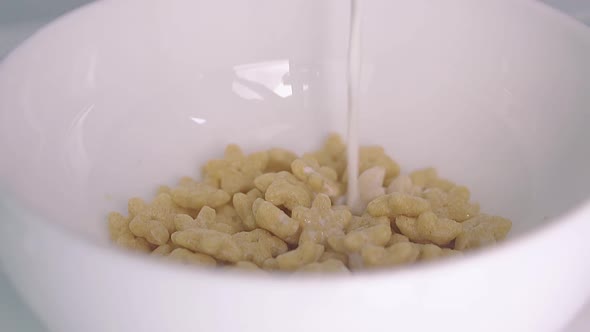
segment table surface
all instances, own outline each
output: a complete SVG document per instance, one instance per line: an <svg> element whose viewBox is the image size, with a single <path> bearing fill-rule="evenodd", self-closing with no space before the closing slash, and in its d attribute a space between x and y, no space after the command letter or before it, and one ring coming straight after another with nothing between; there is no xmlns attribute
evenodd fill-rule
<svg viewBox="0 0 590 332"><path fill-rule="evenodd" d="M72 9L92 1L86 0L0 0L0 59L19 43L35 31L41 26L60 15ZM0 331L13 332L25 331L30 332L47 332L47 330L21 299L4 274L0 271ZM590 0L544 0L550 5L590 25ZM565 330L569 332L583 332L590 331L590 303L587 305Z"/></svg>

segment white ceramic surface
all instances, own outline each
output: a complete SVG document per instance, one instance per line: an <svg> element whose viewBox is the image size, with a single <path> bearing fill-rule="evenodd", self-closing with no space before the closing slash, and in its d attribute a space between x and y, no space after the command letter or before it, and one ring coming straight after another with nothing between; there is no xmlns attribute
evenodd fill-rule
<svg viewBox="0 0 590 332"><path fill-rule="evenodd" d="M315 146L327 131L343 129L347 7L337 0L285 2L258 0L245 3L225 0L216 2L119 0L100 2L59 20L18 49L0 67L0 169L1 211L6 217L0 224L0 258L7 273L31 307L51 329L58 331L265 330L373 330L385 326L418 330L428 329L541 331L562 328L590 293L590 244L585 242L590 212L587 205L590 165L585 144L589 138L590 36L586 28L536 4L524 1L477 2L461 0L451 2L415 1L410 4L372 0L366 4L364 107L361 129L364 143L382 143L408 168L435 164L441 172L470 186L487 211L508 216L515 220L514 237L503 246L456 261L344 278L266 278L187 269L116 251L108 246L103 217L109 209L124 209L126 197L151 192L157 184L172 182L180 176L197 173L195 164L218 153L224 143L239 140L249 150L275 145L291 146L300 151Z"/></svg>

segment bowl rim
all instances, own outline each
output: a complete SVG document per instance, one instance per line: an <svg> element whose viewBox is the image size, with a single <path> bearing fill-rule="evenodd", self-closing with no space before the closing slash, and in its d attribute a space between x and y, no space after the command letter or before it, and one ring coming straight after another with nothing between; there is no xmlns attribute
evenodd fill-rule
<svg viewBox="0 0 590 332"><path fill-rule="evenodd" d="M250 282L275 283L305 283L310 282L331 283L337 280L346 280L371 279L375 281L382 279L403 278L424 274L442 273L447 270L472 265L477 262L506 256L518 250L525 250L535 244L546 242L558 232L566 230L572 224L585 219L590 219L590 196L565 212L550 219L542 225L491 247L471 252L467 252L461 257L416 264L405 265L400 268L388 268L358 271L350 274L316 275L299 275L295 278L289 278L287 274L279 273L258 274L254 273L237 273L208 268L166 263L170 272L186 274L193 277L195 275L208 276L227 281L249 279ZM7 197L0 197L0 210L8 211L17 220L29 219L34 223L44 226L64 239L95 253L108 255L124 261L128 264L139 264L150 267L162 267L162 261L148 255L121 249L112 244L89 239L50 218L39 216L34 212L20 207L18 199L10 197L9 192ZM94 11L111 6L137 2L137 0L102 0L85 4L56 18L39 29L5 56L0 62L0 76L2 76L3 69L10 66L26 48L36 43L38 38L53 27L62 24L70 18L85 15L93 15ZM590 41L590 27L540 1L520 0L502 0L509 6L521 6L553 25L564 27L573 32L583 34Z"/></svg>

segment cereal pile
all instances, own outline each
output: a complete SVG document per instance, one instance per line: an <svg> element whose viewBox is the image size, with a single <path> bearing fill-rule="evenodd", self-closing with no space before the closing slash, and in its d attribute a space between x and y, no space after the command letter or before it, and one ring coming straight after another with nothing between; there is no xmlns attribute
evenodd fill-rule
<svg viewBox="0 0 590 332"><path fill-rule="evenodd" d="M506 237L512 222L504 218L480 213L479 205L470 201L470 193L467 188L438 177L434 169L419 170L406 175L400 175L400 167L378 146L361 147L359 186L362 204L353 210L342 205L347 183L345 146L339 135L332 134L319 151L298 156L287 150L276 148L247 155L236 145L228 145L223 159L210 160L203 168L201 182L184 177L175 188L161 187L158 194L150 204L136 197L129 200L127 217L115 212L108 215L110 235L115 243L126 248L145 252L190 264L257 270L276 271L349 272L363 269L396 266L459 254L463 251L492 244Z"/></svg>

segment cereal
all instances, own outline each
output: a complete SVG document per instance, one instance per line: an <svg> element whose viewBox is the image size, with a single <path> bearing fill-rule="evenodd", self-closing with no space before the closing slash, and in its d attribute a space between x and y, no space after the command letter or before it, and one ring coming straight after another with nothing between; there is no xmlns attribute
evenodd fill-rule
<svg viewBox="0 0 590 332"><path fill-rule="evenodd" d="M420 214L418 218L412 218L404 216L397 216L395 222L402 234L408 237L411 241L419 243L433 243L439 245L447 245L461 233L462 229L462 225L454 220L443 218L439 218L434 212L429 211Z"/></svg>
<svg viewBox="0 0 590 332"><path fill-rule="evenodd" d="M228 193L233 194L237 192L246 192L254 188L254 180L257 176L261 175L268 165L269 157L267 152L262 152L245 155L239 146L231 144L226 147L224 159L218 160L211 160L205 166L203 171L205 179L215 183L219 183L219 187Z"/></svg>
<svg viewBox="0 0 590 332"><path fill-rule="evenodd" d="M177 230L180 231L195 228L202 228L214 230L225 233L229 234L233 234L231 226L221 223L216 223L216 211L208 206L202 208L195 220L189 215L180 214L176 215L174 222Z"/></svg>
<svg viewBox="0 0 590 332"><path fill-rule="evenodd" d="M459 250L447 248L442 248L442 252L441 256L443 257L454 256L459 256L463 255L463 252Z"/></svg>
<svg viewBox="0 0 590 332"><path fill-rule="evenodd" d="M204 206L208 206L214 208L225 205L231 198L227 192L204 183L199 183L190 178L186 177L180 180L180 182L178 187L171 190L170 193L174 202L181 207L199 210Z"/></svg>
<svg viewBox="0 0 590 332"><path fill-rule="evenodd" d="M348 255L343 253L327 250L325 250L318 260L318 262L323 262L327 260L337 260L341 261L344 265L348 265Z"/></svg>
<svg viewBox="0 0 590 332"><path fill-rule="evenodd" d="M202 228L191 228L189 229L175 232L172 236L172 242L177 245L195 252L203 253L223 261L236 262L243 260L242 250L238 246L229 234Z"/></svg>
<svg viewBox="0 0 590 332"><path fill-rule="evenodd" d="M483 214L472 218L462 223L463 229L455 241L455 249L458 250L471 249L494 244L498 241L504 239L510 230L512 225L510 220L500 217Z"/></svg>
<svg viewBox="0 0 590 332"><path fill-rule="evenodd" d="M367 212L372 216L376 217L383 216L394 217L402 215L412 217L416 217L422 213L430 210L430 203L426 200L422 198L408 194L395 193L384 195L377 198L370 202L367 207Z"/></svg>
<svg viewBox="0 0 590 332"><path fill-rule="evenodd" d="M224 206L216 208L216 216L215 221L217 225L225 225L229 231L228 234L234 234L245 230L242 220L238 214L235 208L229 204Z"/></svg>
<svg viewBox="0 0 590 332"><path fill-rule="evenodd" d="M389 241L387 242L386 246L390 246L397 243L402 242L410 242L409 238L406 236L402 234L399 234L395 233L393 234L392 234Z"/></svg>
<svg viewBox="0 0 590 332"><path fill-rule="evenodd" d="M169 194L170 196L172 189L168 186L164 185L160 185L157 190L157 194L163 194L161 193ZM181 180L182 182L182 179Z"/></svg>
<svg viewBox="0 0 590 332"><path fill-rule="evenodd" d="M425 168L427 169L418 170L411 173L410 176L411 179L414 184L420 187L427 188L436 188L440 189L444 191L448 191L456 185L450 181L443 179L439 178L437 173L434 168Z"/></svg>
<svg viewBox="0 0 590 332"><path fill-rule="evenodd" d="M268 151L268 161L265 172L271 172L290 171L291 167L291 163L299 157L296 154L288 150L280 148L273 148Z"/></svg>
<svg viewBox="0 0 590 332"><path fill-rule="evenodd" d="M181 207L175 204L170 195L166 193L159 193L151 204L146 204L141 198L131 198L128 203L128 208L130 216L159 221L163 224L170 233L175 231L174 219L177 214L191 214L190 210Z"/></svg>
<svg viewBox="0 0 590 332"><path fill-rule="evenodd" d="M292 173L285 171L275 173L273 172L265 173L255 178L254 181L256 188L264 194L267 190L270 185L277 180L281 179L285 179L290 183L295 183L299 181Z"/></svg>
<svg viewBox="0 0 590 332"><path fill-rule="evenodd" d="M386 154L384 149L379 146L367 146L365 147L361 147L359 153L359 168L361 173L370 168L376 166L380 166L386 169L385 179L385 183L388 183L399 174L400 168L398 164Z"/></svg>
<svg viewBox="0 0 590 332"><path fill-rule="evenodd" d="M153 219L148 216L144 215L138 215L133 218L129 224L129 228L132 233L138 237L142 237L146 239L149 243L156 245L161 245L167 243L170 236L168 230L162 222L158 220Z"/></svg>
<svg viewBox="0 0 590 332"><path fill-rule="evenodd" d="M151 252L152 248L145 238L136 237L130 232L127 233L123 234L116 239L115 243L120 246L134 251L145 252Z"/></svg>
<svg viewBox="0 0 590 332"><path fill-rule="evenodd" d="M383 246L387 244L391 238L392 232L389 219L386 217L373 217L369 215L364 215L361 217L353 216L351 224L354 224L353 228L349 227L346 235L336 236L329 238L328 242L331 248L337 252L346 253L351 253L360 251L364 246L368 245Z"/></svg>
<svg viewBox="0 0 590 332"><path fill-rule="evenodd" d="M146 205L143 200L136 198L130 199L128 204L129 214L133 216L126 226L131 233L139 238L143 238L148 242L156 246L167 243L170 236L170 232L174 230L174 225L170 226L172 214L183 210L175 205L171 200L169 194L159 194L151 205ZM122 231L124 222L114 214L111 218L113 227L119 227L119 231ZM127 235L129 241L132 238Z"/></svg>
<svg viewBox="0 0 590 332"><path fill-rule="evenodd" d="M325 194L332 198L337 197L342 194L341 184L337 181L338 175L334 169L326 166L320 166L317 160L308 157L306 158L298 159L293 162L291 166L293 174L300 180L308 184L313 191Z"/></svg>
<svg viewBox="0 0 590 332"><path fill-rule="evenodd" d="M467 188L457 186L450 189L446 192L438 188L429 189L424 192L423 197L429 201L432 209L439 217L446 218L461 222L479 214L479 204L471 204L469 201L470 195Z"/></svg>
<svg viewBox="0 0 590 332"><path fill-rule="evenodd" d="M372 267L395 266L415 262L418 258L420 254L420 249L416 244L409 242L400 242L386 248L378 246L367 245L361 251L361 256L366 267Z"/></svg>
<svg viewBox="0 0 590 332"><path fill-rule="evenodd" d="M156 256L168 256L173 250L177 248L174 244L168 243L159 246L151 252L151 255Z"/></svg>
<svg viewBox="0 0 590 332"><path fill-rule="evenodd" d="M267 231L262 229L257 229L250 232L242 232L235 234L232 238L243 253L243 259L254 262L257 266L263 266L264 261L270 258L273 258L288 251L287 244Z"/></svg>
<svg viewBox="0 0 590 332"><path fill-rule="evenodd" d="M359 208L360 211L364 211L368 203L376 198L385 194L385 187L384 189L383 184L385 177L386 171L384 167L379 166L375 166L366 170L359 175L358 180L358 185L361 202L363 204Z"/></svg>
<svg viewBox="0 0 590 332"><path fill-rule="evenodd" d="M441 257L442 255L442 248L436 245L432 244L425 244L421 246L420 247L420 253L419 260L433 260Z"/></svg>
<svg viewBox="0 0 590 332"><path fill-rule="evenodd" d="M311 204L311 193L305 184L293 177L279 177L275 178L265 191L265 199L277 206L283 206L289 210L293 210L295 207L300 206L309 207Z"/></svg>
<svg viewBox="0 0 590 332"><path fill-rule="evenodd" d="M299 244L310 242L325 245L330 237L344 235L344 229L349 222L352 216L350 211L342 209L335 210L331 208L331 199L326 195L322 194L318 194L312 204L311 208L300 206L293 209L292 214L293 219L299 221L302 226L302 230L299 240Z"/></svg>
<svg viewBox="0 0 590 332"><path fill-rule="evenodd" d="M271 203L259 198L254 202L252 207L257 226L269 231L289 244L295 244L299 241L300 226L299 222L290 217L281 210Z"/></svg>
<svg viewBox="0 0 590 332"><path fill-rule="evenodd" d="M297 271L298 272L310 273L308 272L316 273L350 273L349 269L340 260L334 259L329 259L322 262L316 262L305 265L299 268Z"/></svg>
<svg viewBox="0 0 590 332"><path fill-rule="evenodd" d="M322 245L310 242L304 242L295 249L287 252L276 257L276 259L278 266L281 270L286 270L288 271L295 270L305 265L318 261L324 251L324 246Z"/></svg>
<svg viewBox="0 0 590 332"><path fill-rule="evenodd" d="M242 193L238 193L234 194L233 199L233 205L238 215L241 219L244 227L247 230L254 230L256 227L256 223L254 215L252 208L254 201L258 198L263 198L263 194L256 188L251 190L246 194Z"/></svg>
<svg viewBox="0 0 590 332"><path fill-rule="evenodd" d="M278 271L280 268L278 262L275 258L270 258L266 260L265 260L262 265L263 270L268 271Z"/></svg>
<svg viewBox="0 0 590 332"><path fill-rule="evenodd" d="M160 186L153 201L148 203L137 197L128 201L128 217L115 212L108 214L108 231L113 242L122 247L186 264L262 273L284 271L297 274L310 273L352 273L365 269L393 267L463 255L464 251L491 245L505 238L511 227L511 222L505 218L481 214L479 205L471 201L471 194L467 188L440 177L432 167L401 175L399 165L378 146L362 146L359 151L359 183L360 203L352 208L343 205L347 183L346 164L346 147L338 135L332 134L320 150L300 156L288 150L275 148L246 155L235 143L226 147L223 158L211 160L203 167L203 179L182 178L176 187Z"/></svg>
<svg viewBox="0 0 590 332"><path fill-rule="evenodd" d="M125 234L130 232L129 227L130 218L124 216L119 213L115 212L111 212L108 216L109 232L111 239L115 240L121 236Z"/></svg>
<svg viewBox="0 0 590 332"><path fill-rule="evenodd" d="M396 192L406 194L415 195L419 195L423 190L423 188L414 184L410 176L406 175L400 175L391 181L386 191L388 194Z"/></svg>
<svg viewBox="0 0 590 332"><path fill-rule="evenodd" d="M194 253L189 250L182 248L177 248L172 251L168 256L169 258L180 262L186 264L190 264L210 266L216 266L216 260L209 256L202 254L198 253Z"/></svg>
<svg viewBox="0 0 590 332"><path fill-rule="evenodd" d="M330 134L326 140L322 149L312 153L306 154L302 157L311 157L318 161L319 165L329 167L336 171L338 178L342 178L346 167L346 146L339 134Z"/></svg>

